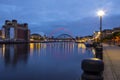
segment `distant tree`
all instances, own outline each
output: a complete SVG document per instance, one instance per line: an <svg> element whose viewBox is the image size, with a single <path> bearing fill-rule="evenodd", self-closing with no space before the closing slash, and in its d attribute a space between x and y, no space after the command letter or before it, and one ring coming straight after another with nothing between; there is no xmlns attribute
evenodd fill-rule
<svg viewBox="0 0 120 80"><path fill-rule="evenodd" d="M113 37L119 36L120 38L120 32L115 32L114 34L113 32Z"/></svg>

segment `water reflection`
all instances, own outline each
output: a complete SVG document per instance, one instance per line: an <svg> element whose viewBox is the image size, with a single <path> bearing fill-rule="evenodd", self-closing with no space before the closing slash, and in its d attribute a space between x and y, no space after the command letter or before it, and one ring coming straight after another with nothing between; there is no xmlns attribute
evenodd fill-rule
<svg viewBox="0 0 120 80"><path fill-rule="evenodd" d="M78 45L78 53L85 53L86 49L86 48L85 44L81 43L76 44Z"/></svg>
<svg viewBox="0 0 120 80"><path fill-rule="evenodd" d="M4 62L6 66L7 66L11 64L15 66L18 62L21 62L26 63L28 58L29 49L29 45L27 44L23 44L11 45L7 45L3 44L5 45L1 45L0 52L1 52L0 56L1 54L4 59Z"/></svg>
<svg viewBox="0 0 120 80"><path fill-rule="evenodd" d="M48 55L53 55L54 56L58 54L64 54L64 55L68 54L72 54L72 53L74 50L74 43L66 43L62 42L64 43L46 43L48 44L44 43L41 43L37 44L31 43L30 46L30 54L33 55L33 53L37 53L39 55L45 55L46 57L46 53ZM42 54L43 53L45 54Z"/></svg>
<svg viewBox="0 0 120 80"><path fill-rule="evenodd" d="M9 80L7 79L16 80L54 80L79 80L79 76L80 77L82 72L81 67L81 62L84 58L88 58L93 57L92 49L90 48L86 48L84 44L80 43L66 42L57 42L53 43L37 43L25 44L7 45L0 45L0 65L1 63L0 70L0 80ZM14 76L15 75L17 76ZM20 75L22 76L19 76Z"/></svg>

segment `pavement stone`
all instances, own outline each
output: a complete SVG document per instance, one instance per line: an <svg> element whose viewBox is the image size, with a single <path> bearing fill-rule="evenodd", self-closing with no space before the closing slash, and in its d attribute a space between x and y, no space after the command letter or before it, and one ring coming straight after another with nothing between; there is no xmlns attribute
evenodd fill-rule
<svg viewBox="0 0 120 80"><path fill-rule="evenodd" d="M103 75L104 76L104 80L120 80L120 47L112 45L103 44L103 54L104 68L105 66Z"/></svg>

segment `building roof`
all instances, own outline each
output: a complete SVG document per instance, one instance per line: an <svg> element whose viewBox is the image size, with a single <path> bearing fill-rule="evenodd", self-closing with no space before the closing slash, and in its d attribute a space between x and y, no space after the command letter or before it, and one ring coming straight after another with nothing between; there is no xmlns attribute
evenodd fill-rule
<svg viewBox="0 0 120 80"><path fill-rule="evenodd" d="M32 36L42 36L40 34L34 33L32 34L30 35Z"/></svg>
<svg viewBox="0 0 120 80"><path fill-rule="evenodd" d="M120 30L120 27L116 27L114 28L112 29L114 30Z"/></svg>

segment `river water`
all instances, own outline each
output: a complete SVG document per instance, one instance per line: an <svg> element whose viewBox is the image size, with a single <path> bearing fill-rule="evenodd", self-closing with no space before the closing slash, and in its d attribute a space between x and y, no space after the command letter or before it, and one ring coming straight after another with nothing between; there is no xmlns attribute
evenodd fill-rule
<svg viewBox="0 0 120 80"><path fill-rule="evenodd" d="M80 80L81 74L82 73L81 66L81 61L86 58L90 58L94 57L94 55L92 49L93 48L86 48L84 44L80 43L68 42L56 42L52 43L40 43L22 44L18 44L4 45L6 44L0 45L0 80Z"/></svg>

